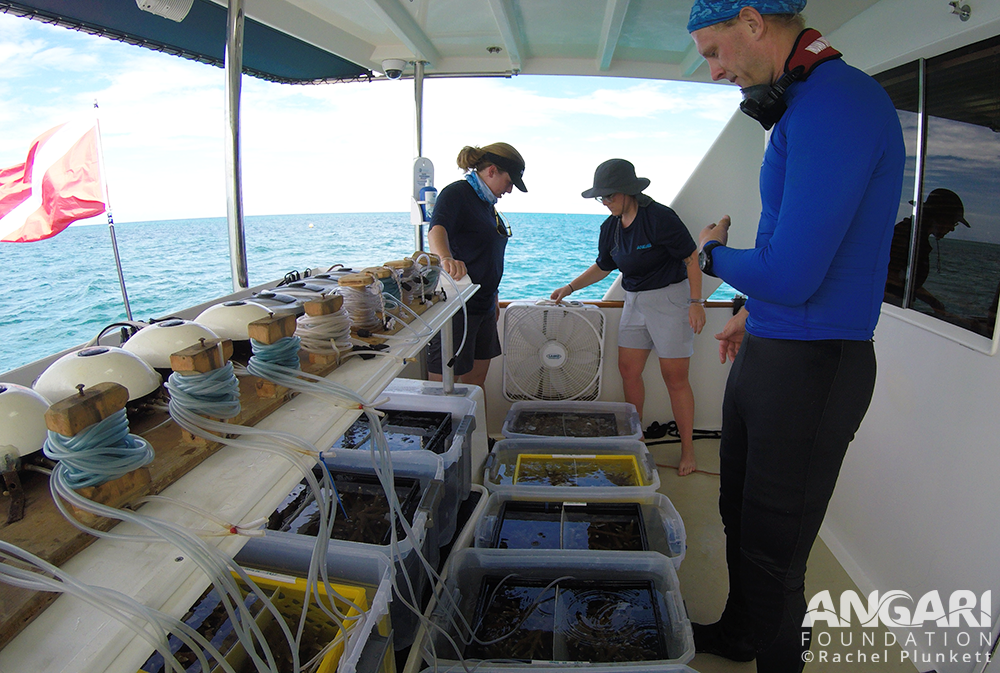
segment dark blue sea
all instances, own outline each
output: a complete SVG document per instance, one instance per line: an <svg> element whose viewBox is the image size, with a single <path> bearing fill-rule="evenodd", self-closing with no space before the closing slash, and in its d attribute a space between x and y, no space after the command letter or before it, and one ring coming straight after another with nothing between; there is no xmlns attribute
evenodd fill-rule
<svg viewBox="0 0 1000 673"><path fill-rule="evenodd" d="M92 339L104 326L126 318L107 226L73 226L49 240L26 244L0 243L0 373ZM115 226L125 279L134 318L141 320L169 315L173 311L199 304L232 291L226 218L207 218L153 222L121 223ZM353 267L378 265L414 252L414 233L407 213L250 216L245 221L250 286L281 278L285 273L341 263ZM508 217L514 234L507 247L505 276L499 292L503 299L547 298L552 290L572 279L595 261L600 215L512 213ZM579 299L600 299L613 281L614 275L573 295Z"/></svg>

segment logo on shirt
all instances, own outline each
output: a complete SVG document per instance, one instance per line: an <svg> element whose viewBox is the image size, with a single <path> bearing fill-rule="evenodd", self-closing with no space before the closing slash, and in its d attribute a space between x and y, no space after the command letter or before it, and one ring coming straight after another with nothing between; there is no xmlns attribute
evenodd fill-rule
<svg viewBox="0 0 1000 673"><path fill-rule="evenodd" d="M648 243L643 245L638 245L636 249L639 250L648 249L652 247L652 245Z"/></svg>

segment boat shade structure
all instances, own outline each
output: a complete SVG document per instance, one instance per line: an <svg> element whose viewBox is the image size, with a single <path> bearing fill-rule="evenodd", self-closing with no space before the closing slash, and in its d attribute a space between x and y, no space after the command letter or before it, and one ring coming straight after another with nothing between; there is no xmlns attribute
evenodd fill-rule
<svg viewBox="0 0 1000 673"><path fill-rule="evenodd" d="M68 3L60 0L28 0L23 2L0 2L0 11L33 18L222 67L225 59L227 15L226 7L206 0L195 0L186 17L178 23L139 9L135 0L92 0ZM322 49L249 18L245 21L243 51L243 72L265 80L286 83L305 83L356 79L371 76L369 70Z"/></svg>

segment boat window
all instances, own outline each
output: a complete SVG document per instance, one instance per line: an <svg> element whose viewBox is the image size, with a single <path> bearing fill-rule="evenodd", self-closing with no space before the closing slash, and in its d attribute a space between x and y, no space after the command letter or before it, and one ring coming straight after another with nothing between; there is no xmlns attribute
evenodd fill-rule
<svg viewBox="0 0 1000 673"><path fill-rule="evenodd" d="M896 107L903 132L906 155L903 185L896 218L896 230L901 235L894 235L890 258L890 266L884 301L902 307L908 256L909 227L912 221L918 136L919 108L919 72L918 63L914 62L875 76L890 95Z"/></svg>
<svg viewBox="0 0 1000 673"><path fill-rule="evenodd" d="M1000 38L993 38L925 61L922 79L918 62L876 76L894 100L903 126L907 150L905 182L893 241L885 301L944 321L983 336L993 337L1000 289ZM919 152L918 129L922 120L925 138L923 152ZM923 116L919 111L921 78L924 97Z"/></svg>

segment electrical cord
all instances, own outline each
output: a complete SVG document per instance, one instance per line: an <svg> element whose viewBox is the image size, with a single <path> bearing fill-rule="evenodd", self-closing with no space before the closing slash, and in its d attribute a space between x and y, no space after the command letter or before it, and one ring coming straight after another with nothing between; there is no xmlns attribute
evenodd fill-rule
<svg viewBox="0 0 1000 673"><path fill-rule="evenodd" d="M655 421L646 428L644 435L646 439L645 443L647 447L680 443L679 430L676 421L672 420L663 425ZM692 440L709 439L721 439L721 431L693 429L692 434ZM712 476L719 476L719 473L697 468L693 471ZM678 466L656 463L658 468L679 469ZM651 439L658 439L665 436L669 436L673 439L662 439L658 441L647 441Z"/></svg>
<svg viewBox="0 0 1000 673"><path fill-rule="evenodd" d="M676 421L672 420L663 425L655 421L646 428L643 434L646 440L656 440L666 436L673 438L659 441L646 441L646 446L653 446L663 444L679 443L681 441L678 427ZM721 439L721 431L693 429L692 434L693 440L708 439Z"/></svg>

